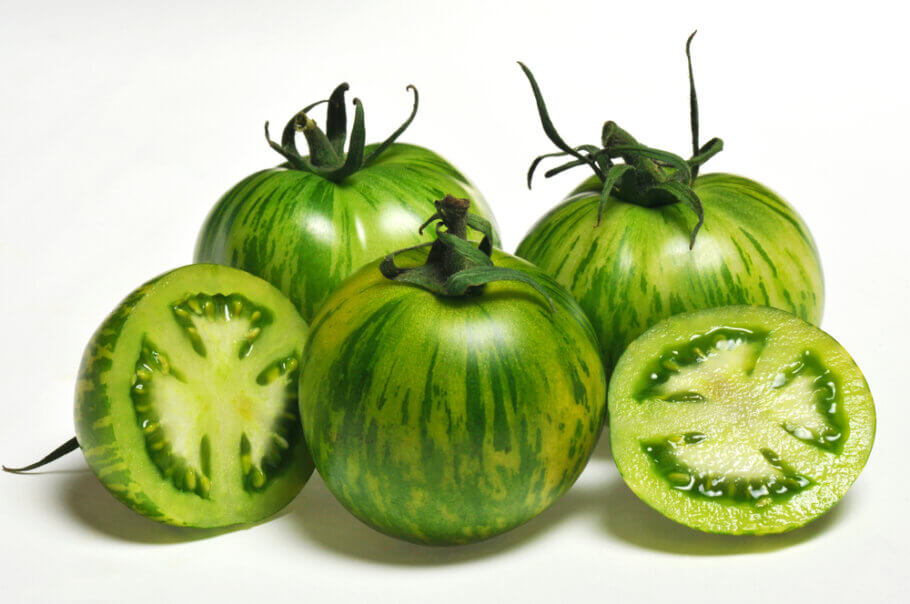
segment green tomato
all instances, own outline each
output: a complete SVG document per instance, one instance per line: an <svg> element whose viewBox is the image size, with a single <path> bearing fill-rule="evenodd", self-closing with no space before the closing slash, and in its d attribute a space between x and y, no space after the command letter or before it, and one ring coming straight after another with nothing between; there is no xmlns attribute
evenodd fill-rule
<svg viewBox="0 0 910 604"><path fill-rule="evenodd" d="M614 460L626 484L644 501L669 518L702 531L733 534L777 533L800 527L823 514L841 498L858 477L870 453L875 434L875 409L868 385L852 358L832 337L794 315L764 306L730 306L677 315L655 325L632 343L619 360L609 388L610 437Z"/></svg>
<svg viewBox="0 0 910 604"><path fill-rule="evenodd" d="M387 280L374 262L348 278L328 300L314 320L305 351L300 384L300 408L306 439L321 476L335 496L363 522L389 535L421 543L467 543L500 534L536 516L569 489L584 468L601 431L605 410L605 377L594 333L579 306L563 288L530 264L496 250L491 257L496 266L526 271L542 285L554 305L526 285L508 281L490 282L479 296L443 297L406 283ZM427 259L426 250L414 250L399 257L415 266Z"/></svg>
<svg viewBox="0 0 910 604"><path fill-rule="evenodd" d="M782 308L816 325L821 321L824 299L822 270L812 235L795 210L776 194L750 179L726 174L699 175L692 185L704 211L704 222L690 250L690 233L697 217L682 203L645 207L610 196L598 226L597 220L602 184L595 176L585 182L562 203L541 219L520 244L515 255L525 258L553 276L575 296L597 331L608 372L631 341L658 321L671 315L705 308L738 304L756 304Z"/></svg>
<svg viewBox="0 0 910 604"><path fill-rule="evenodd" d="M299 363L308 329L291 302L269 283L237 269L211 265L192 265L158 276L129 295L102 324L85 350L76 391L75 412L77 440L90 467L107 489L127 506L156 521L182 526L215 527L258 521L278 511L298 493L314 468L303 441L297 405Z"/></svg>

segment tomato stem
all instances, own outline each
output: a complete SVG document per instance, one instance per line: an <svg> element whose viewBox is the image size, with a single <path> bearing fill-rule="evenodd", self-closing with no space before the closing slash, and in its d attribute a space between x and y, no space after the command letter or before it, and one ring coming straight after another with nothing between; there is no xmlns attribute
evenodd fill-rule
<svg viewBox="0 0 910 604"><path fill-rule="evenodd" d="M479 216L469 213L470 200L447 195L442 199L434 202L437 211L418 228L420 233L431 224L436 223L436 240L388 254L378 267L385 278L418 286L441 296L457 296L480 295L485 284L495 281L514 281L524 283L534 288L546 299L551 309L554 307L548 293L539 282L525 272L494 265L491 259L493 235L491 224ZM428 246L430 250L425 264L412 268L400 268L395 263L395 257L404 252ZM466 238L468 227L483 234L481 242L476 246Z"/></svg>
<svg viewBox="0 0 910 604"><path fill-rule="evenodd" d="M2 469L7 472L14 473L24 473L36 469L52 462L79 448L79 444L76 437L74 437L64 443L40 460L27 466L16 468L11 468L4 465Z"/></svg>

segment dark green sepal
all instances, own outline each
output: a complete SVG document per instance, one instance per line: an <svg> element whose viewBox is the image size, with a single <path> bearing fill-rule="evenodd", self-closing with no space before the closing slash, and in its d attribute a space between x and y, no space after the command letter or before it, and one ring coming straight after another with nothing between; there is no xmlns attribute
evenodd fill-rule
<svg viewBox="0 0 910 604"><path fill-rule="evenodd" d="M491 266L476 266L465 269L452 275L444 284L444 291L451 296L457 296L464 295L488 283L495 281L513 281L523 283L532 287L545 298L551 310L556 309L549 295L540 283L528 274L520 270L490 265Z"/></svg>
<svg viewBox="0 0 910 604"><path fill-rule="evenodd" d="M536 169L544 159L566 156L574 157L570 161L549 170L544 175L548 178L582 165L588 165L603 184L595 228L600 225L607 200L613 196L624 202L652 208L683 202L689 206L697 217L697 222L690 234L690 250L704 221L704 215L701 202L693 188L699 167L724 148L720 138L713 138L703 146L699 146L699 116L690 49L695 32L687 38L686 49L690 87L690 124L692 135L692 156L687 160L673 153L643 145L612 121L605 122L601 134L601 147L589 145L569 146L554 127L538 84L530 70L521 61L519 64L530 83L541 123L547 136L560 151L539 156L532 161L527 178L529 189Z"/></svg>
<svg viewBox="0 0 910 604"><path fill-rule="evenodd" d="M529 68L520 61L518 63L528 79L532 88L542 126L547 137L565 154L571 155L591 166L594 171L602 178L604 176L599 173L599 168L595 162L580 151L591 145L585 145L578 147L572 147L567 144L555 128L550 117L540 90L535 78ZM529 186L533 172L531 169L528 176ZM535 165L536 164L532 164L532 169ZM588 152L590 156L590 150Z"/></svg>
<svg viewBox="0 0 910 604"><path fill-rule="evenodd" d="M364 165L368 165L392 144L396 141L399 136L408 128L416 115L419 104L419 93L414 85L409 85L405 88L413 92L414 97L412 110L405 122L384 141L371 152L364 162Z"/></svg>
<svg viewBox="0 0 910 604"><path fill-rule="evenodd" d="M692 151L693 157L699 154L699 120L696 89L695 86L693 69L691 57L691 43L698 30L694 30L687 39L685 47L685 51L687 59L689 84L690 84L690 124L692 144ZM697 165L695 173L697 174Z"/></svg>
<svg viewBox="0 0 910 604"><path fill-rule="evenodd" d="M670 180L686 183L692 183L691 170L689 164L681 157L672 153L642 145L617 145L606 148L610 158L620 158L625 159L634 157L634 161L643 158L651 160L661 167L672 168L672 172L661 171L654 175L653 182L663 182ZM627 159L626 163L635 165ZM647 184L654 184L652 181Z"/></svg>
<svg viewBox="0 0 910 604"><path fill-rule="evenodd" d="M328 100L327 116L326 123L326 135L336 153L340 156L344 153L344 146L347 136L347 126L346 113L344 101L344 94L349 88L348 83L342 83L333 91Z"/></svg>
<svg viewBox="0 0 910 604"><path fill-rule="evenodd" d="M309 161L314 167L323 168L332 168L338 166L344 154L337 153L325 133L317 126L315 121L304 114L301 121L302 123L298 129L304 136L310 150Z"/></svg>
<svg viewBox="0 0 910 604"><path fill-rule="evenodd" d="M700 199L692 189L682 183L674 181L664 183L655 185L652 190L665 191L678 200L687 202L697 217L697 222L690 235L689 249L693 249L696 236L704 222L704 214L702 205Z"/></svg>
<svg viewBox="0 0 910 604"><path fill-rule="evenodd" d="M463 259L469 263L478 266L494 266L490 257L491 252L485 252L478 246L476 247L469 241L444 230L442 225L437 225L437 241L440 241L445 247L453 250Z"/></svg>
<svg viewBox="0 0 910 604"><path fill-rule="evenodd" d="M600 202L598 207L597 220L595 228L600 225L606 204L614 187L622 178L627 173L634 173L634 166L627 164L616 164L611 167L607 173L601 193Z"/></svg>
<svg viewBox="0 0 910 604"><path fill-rule="evenodd" d="M527 182L529 190L532 186L533 176L537 168L542 161L549 158L571 155L576 158L577 154L565 151L557 152L544 154L537 157L532 161L527 174ZM600 151L595 145L581 145L572 149L574 151L584 151L595 155ZM573 160L578 161L590 165L590 161L586 158ZM595 161L595 165L599 167L599 162Z"/></svg>
<svg viewBox="0 0 910 604"><path fill-rule="evenodd" d="M551 169L545 172L545 178L549 178L562 172L587 163L583 160L576 159Z"/></svg>
<svg viewBox="0 0 910 604"><path fill-rule="evenodd" d="M355 109L355 113L354 122L352 128L349 149L342 165L334 169L320 174L324 177L335 182L339 182L359 170L363 165L365 138L364 113L361 101L355 97L353 102Z"/></svg>
<svg viewBox="0 0 910 604"><path fill-rule="evenodd" d="M408 127L416 115L419 99L417 90L412 84L406 88L414 93L414 103L410 115L401 126L373 150L368 157L364 158L366 143L363 106L359 99L354 99L355 114L346 154L344 148L347 137L347 119L344 96L349 87L347 83L341 83L332 93L330 98L312 103L294 115L284 128L280 145L271 139L269 133L269 122L265 122L265 136L270 147L284 157L289 168L313 173L335 182L340 182L378 158ZM311 109L324 103L328 104L325 133L308 114ZM310 154L305 157L300 154L296 146L295 139L298 132L304 134Z"/></svg>
<svg viewBox="0 0 910 604"><path fill-rule="evenodd" d="M437 210L419 229L419 233L436 221L436 241L404 249L385 256L378 269L388 279L411 284L441 296L455 297L481 294L485 284L496 281L514 281L529 285L545 298L551 310L555 309L549 294L541 284L528 274L518 270L495 266L491 260L492 248L492 225L481 217L467 213L471 202L448 195L444 199L434 202ZM408 268L397 267L395 257L401 253L428 246L430 250L426 262L418 267ZM477 247L465 238L468 226L484 235Z"/></svg>
<svg viewBox="0 0 910 604"><path fill-rule="evenodd" d="M483 235L479 247L487 256L491 255L493 247L501 247L500 241L490 222L478 215L470 213L467 216L467 226Z"/></svg>
<svg viewBox="0 0 910 604"><path fill-rule="evenodd" d="M699 149L697 153L686 162L690 165L694 179L697 175L698 168L719 152L723 150L723 141L716 137L711 139L703 146Z"/></svg>
<svg viewBox="0 0 910 604"><path fill-rule="evenodd" d="M269 129L270 121L265 121L264 128L265 137L270 147L275 151L283 156L291 168L304 171L309 171L309 163L293 150L282 146L271 140Z"/></svg>

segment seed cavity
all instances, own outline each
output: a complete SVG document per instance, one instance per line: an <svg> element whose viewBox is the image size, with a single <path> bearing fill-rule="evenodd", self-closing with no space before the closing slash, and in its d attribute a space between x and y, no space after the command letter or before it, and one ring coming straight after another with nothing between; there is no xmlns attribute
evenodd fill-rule
<svg viewBox="0 0 910 604"><path fill-rule="evenodd" d="M130 381L130 393L138 427L141 431L149 458L164 478L179 490L208 500L213 494L213 437L225 438L216 434L198 434L199 430L193 423L200 412L238 413L244 430L239 436L239 472L243 487L251 492L265 490L272 479L280 475L293 459L292 451L300 437L300 424L297 400L299 361L294 354L282 356L266 365L249 385L252 391L245 393L212 391L211 376L201 375L208 386L195 388L191 382L195 375L186 376L167 354L146 335L143 339ZM238 334L248 343L261 335L262 327L271 321L269 313L262 308L256 318L260 324L250 327L255 306L243 297L233 296L192 296L172 305L173 315L180 323L181 315L190 316L189 323L180 324L191 343L200 332L199 321L244 321ZM263 417L261 407L252 407L260 395L276 406ZM218 341L209 346L201 345L203 352L217 349ZM192 409L195 400L204 407L197 412Z"/></svg>
<svg viewBox="0 0 910 604"><path fill-rule="evenodd" d="M142 431L149 457L164 477L170 480L177 489L208 498L210 490L210 466L207 461L210 449L208 436L202 438L201 446L203 463L201 468L193 467L186 459L174 452L165 435L158 412L153 403L156 381L160 379L172 379L184 383L186 379L182 372L174 367L163 352L145 336L131 381L135 381L130 391L137 422Z"/></svg>
<svg viewBox="0 0 910 604"><path fill-rule="evenodd" d="M810 479L798 473L780 459L779 455L767 448L759 450L775 472L759 477L747 477L730 474L724 475L703 472L680 461L678 454L682 447L697 446L708 438L705 434L697 432L681 433L641 443L642 449L649 458L656 473L664 478L671 487L692 497L713 500L728 504L751 503L762 509L773 503L785 501L797 493L809 487L812 483Z"/></svg>
<svg viewBox="0 0 910 604"><path fill-rule="evenodd" d="M265 438L253 438L246 433L242 434L239 447L240 465L245 487L252 491L262 490L271 478L283 471L289 461L289 454L300 435L300 424L297 389L299 362L295 356L290 355L276 361L265 368L256 379L257 384L266 387L279 380L285 380L284 392L285 408L275 419Z"/></svg>
<svg viewBox="0 0 910 604"><path fill-rule="evenodd" d="M642 381L637 389L637 399L642 402L647 399L657 397L668 402L679 403L702 403L706 400L700 393L688 391L673 393L664 393L661 388L675 375L708 359L719 354L735 350L745 345L752 345L753 353L745 358L742 369L747 375L751 374L760 355L768 336L768 332L735 327L718 327L703 334L694 336L687 341L671 346L649 364L642 373Z"/></svg>
<svg viewBox="0 0 910 604"><path fill-rule="evenodd" d="M211 326L221 323L240 322L245 329L243 335L236 344L236 358L244 359L252 353L254 343L259 337L265 327L272 323L273 319L271 312L254 304L242 295L234 293L229 295L217 294L211 295L200 293L187 296L170 305L173 315L193 349L200 356L205 357L209 356L213 335L206 336L212 331Z"/></svg>
<svg viewBox="0 0 910 604"><path fill-rule="evenodd" d="M810 379L811 394L814 398L815 408L821 420L821 425L811 428L796 421L783 421L781 428L799 440L823 450L838 454L842 452L847 430L847 423L842 410L840 388L833 373L824 365L819 357L810 351L804 351L797 360L785 367L774 376L771 384L774 389L782 391L801 378Z"/></svg>
<svg viewBox="0 0 910 604"><path fill-rule="evenodd" d="M259 385L266 385L270 384L280 377L289 375L296 376L298 365L297 359L293 356L289 356L275 362L267 367L258 375L256 380Z"/></svg>

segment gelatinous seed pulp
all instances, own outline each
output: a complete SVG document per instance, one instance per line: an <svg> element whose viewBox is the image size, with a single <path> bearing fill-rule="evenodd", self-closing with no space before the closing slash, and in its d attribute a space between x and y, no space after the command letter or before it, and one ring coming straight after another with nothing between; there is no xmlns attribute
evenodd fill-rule
<svg viewBox="0 0 910 604"><path fill-rule="evenodd" d="M667 349L643 372L637 398L641 404L652 398L669 404L706 405L713 410L721 406L728 421L728 428L716 427L707 434L693 431L643 439L640 447L651 459L654 470L675 489L693 496L731 503L751 502L762 508L772 503L785 500L814 484L812 479L793 470L772 447L758 445L746 452L747 462L744 467L742 434L766 434L773 443L786 434L809 444L834 453L840 453L847 426L840 410L836 380L815 354L807 350L765 384L755 384L752 375L768 336L766 331L720 326ZM780 403L757 410L756 397L768 397ZM815 402L814 410L808 411L798 406L807 393ZM731 470L726 472L702 467L722 465L725 458ZM803 381L792 398L787 396L788 387L795 386L798 379ZM739 430L729 430L730 423L741 426ZM736 474L737 463L742 467L744 474Z"/></svg>
<svg viewBox="0 0 910 604"><path fill-rule="evenodd" d="M703 434L693 432L659 441L654 441L642 444L642 449L652 460L656 471L665 477L673 488L694 496L736 502L751 502L760 504L769 496L773 501L788 498L812 484L811 480L797 473L783 463L775 453L769 449L761 449L761 453L765 458L781 474L749 478L701 472L680 461L676 455L677 448L682 444L693 444L703 441L707 437Z"/></svg>
<svg viewBox="0 0 910 604"><path fill-rule="evenodd" d="M220 294L210 296L203 294L188 296L171 306L175 318L197 354L204 357L208 354L199 327L198 320L204 318L210 323L234 321L244 319L248 327L237 352L237 358L248 357L256 340L264 328L272 322L271 312L255 305L241 295L235 293L227 296Z"/></svg>
<svg viewBox="0 0 910 604"><path fill-rule="evenodd" d="M744 345L750 345L757 348L764 344L767 333L741 328L723 327L713 329L704 334L694 336L685 343L668 349L649 365L644 374L645 382L639 389L639 398L646 398L650 396L673 375L679 372L682 367L692 366L724 351L729 351ZM756 351L747 361L747 365L741 368L749 374L760 351ZM674 400L665 395L663 400ZM751 360L751 368L748 364Z"/></svg>
<svg viewBox="0 0 910 604"><path fill-rule="evenodd" d="M179 490L208 499L213 487L212 438L230 438L212 427L212 422L229 426L232 420L241 426L236 447L244 488L259 491L289 463L289 451L300 434L297 386L299 360L293 355L285 356L266 365L254 378L259 391L250 391L248 384L234 388L225 383L233 374L246 375L241 369L249 357L257 339L272 322L272 313L234 292L229 295L190 294L171 305L173 316L194 353L206 361L203 366L211 375L190 375L146 335L141 346L131 381L131 396L138 424L142 430L148 454L163 476ZM203 384L216 385L214 391ZM218 450L232 450L230 446Z"/></svg>
<svg viewBox="0 0 910 604"><path fill-rule="evenodd" d="M804 351L802 357L787 367L776 376L773 384L774 388L783 389L796 379L806 378L811 380L811 388L814 394L817 410L826 419L826 426L822 429L815 429L793 422L787 421L781 426L788 432L797 438L816 447L838 454L842 452L847 429L847 425L838 396L840 390L835 377L816 355L809 351Z"/></svg>

